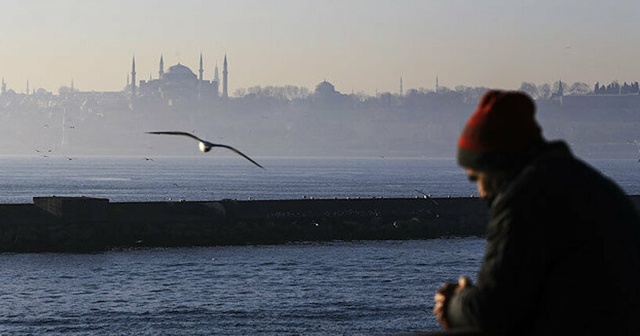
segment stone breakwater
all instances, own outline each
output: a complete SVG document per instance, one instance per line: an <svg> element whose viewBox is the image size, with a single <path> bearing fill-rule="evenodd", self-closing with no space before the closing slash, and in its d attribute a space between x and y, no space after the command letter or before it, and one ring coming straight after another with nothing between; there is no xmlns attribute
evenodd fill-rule
<svg viewBox="0 0 640 336"><path fill-rule="evenodd" d="M425 239L458 236L480 236L484 235L488 212L485 203L477 198L347 199L326 199L242 201L232 200L188 202L154 202L112 203L107 199L79 197L33 197L33 204L12 204L0 205L0 252L91 252L114 248L202 246L262 244L275 244L304 241ZM632 196L633 200L640 210L640 196Z"/></svg>

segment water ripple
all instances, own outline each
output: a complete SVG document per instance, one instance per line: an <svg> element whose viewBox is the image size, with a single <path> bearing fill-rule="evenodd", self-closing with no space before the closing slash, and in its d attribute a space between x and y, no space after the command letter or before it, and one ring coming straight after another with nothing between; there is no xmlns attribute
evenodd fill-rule
<svg viewBox="0 0 640 336"><path fill-rule="evenodd" d="M437 329L436 321L431 314L433 293L441 283L464 274L474 276L485 243L480 239L449 239L445 240L390 242L338 242L323 244L296 244L276 246L221 247L116 251L85 255L63 254L0 254L0 277L11 280L0 284L0 334L119 335L212 335L238 335L247 334L270 335L380 335Z"/></svg>

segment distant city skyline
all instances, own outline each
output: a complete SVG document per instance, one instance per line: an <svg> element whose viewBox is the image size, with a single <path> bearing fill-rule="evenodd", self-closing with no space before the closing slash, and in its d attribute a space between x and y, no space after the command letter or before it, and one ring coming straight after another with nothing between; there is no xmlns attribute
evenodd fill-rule
<svg viewBox="0 0 640 336"><path fill-rule="evenodd" d="M165 68L164 55L160 54L155 74L151 73L146 77L140 78L138 75L135 56L133 56L129 72L121 88L114 90L103 91L91 90L81 90L76 87L73 80L67 85L62 85L58 89L70 89L82 92L124 92L128 91L127 95L131 95L131 82L136 81L134 95L149 93L149 89L158 90L155 86L165 75ZM202 54L200 54L198 68L192 68L180 62L166 66L170 69L175 68L190 74L205 85L214 85L211 89L215 96L226 97L236 96L232 92L228 92L227 83L228 79L227 62L226 54L224 55L222 68L217 63L212 70L207 68L207 72L212 72L210 78L204 76L205 69ZM564 85L581 84L577 90L578 94L584 93L588 90L594 93L605 93L605 86L614 86L618 89L628 85L634 88L638 83L637 79L623 82L616 80L609 82L596 81L595 83L573 82L567 82L561 79L557 79L547 83L536 83L523 79L518 86L511 89L530 89L532 84L539 89L543 86L548 86L548 90L562 91L562 87L558 87L560 81ZM403 87L403 77L399 78L397 91L382 91L376 90L375 94L367 93L361 91L343 92L336 90L338 92L346 94L358 92L373 96L384 93L405 94L410 90L423 89L437 92L444 87L454 91L459 86L470 88L475 88L464 84L456 84L450 87L440 85L438 76L436 76L432 87ZM58 90L32 87L28 80L23 90L9 86L3 76L0 83L2 92L13 91L19 94L29 93L30 94L40 90L56 94ZM329 81L325 79L309 87L305 87L312 93L320 84L330 82L333 89L334 85ZM287 86L304 87L293 83L280 85L266 84L262 87L282 87ZM246 89L250 89L261 85L249 85L245 87L235 89L246 94ZM223 74L222 84L220 78L219 73ZM193 89L194 93L202 89ZM476 86L476 88L485 86ZM611 87L609 91L613 92Z"/></svg>
<svg viewBox="0 0 640 336"><path fill-rule="evenodd" d="M612 2L532 0L513 2L498 0L477 1L465 0L410 0L386 1L347 0L307 1L303 0L185 1L159 4L150 0L127 1L121 0L85 2L66 0L53 2L8 0L0 13L0 75L11 89L23 93L28 81L30 88L57 92L60 87L73 85L80 91L120 91L126 86L133 56L137 59L138 79L157 78L159 58L162 54L166 65L182 64L195 71L202 52L206 79L213 79L215 66L221 67L225 53L229 59L229 96L241 87L291 85L310 88L327 79L342 93L360 92L370 95L380 92L399 92L401 77L404 91L413 88L434 88L438 76L439 85L451 88L460 85L475 87L481 86L515 89L522 83L584 82L588 84L633 81L640 77L639 51L640 29L640 4L630 0Z"/></svg>

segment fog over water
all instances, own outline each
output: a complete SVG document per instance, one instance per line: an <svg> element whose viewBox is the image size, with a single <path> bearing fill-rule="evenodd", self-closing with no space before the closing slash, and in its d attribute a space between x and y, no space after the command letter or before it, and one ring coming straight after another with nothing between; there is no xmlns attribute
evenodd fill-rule
<svg viewBox="0 0 640 336"><path fill-rule="evenodd" d="M228 143L254 156L408 156L415 157L454 156L457 134L486 88L528 89L539 102L542 121L548 138L567 138L581 155L626 157L638 154L637 136L632 134L637 125L638 92L611 102L564 104L558 99L558 80L565 81L564 95L589 95L599 85L638 83L637 44L627 42L638 40L638 2L627 0L605 3L568 0L562 2L529 0L507 3L497 0L459 3L443 0L352 1L256 0L239 3L185 0L157 6L152 0L140 0L133 4L123 0L111 0L98 7L75 1L50 2L6 2L0 14L6 48L0 49L0 155L38 155L43 150L54 155L200 155L186 139L159 139L143 132L169 129L193 132L206 139ZM228 89L229 100L207 100L197 91L212 92L220 99ZM181 82L169 75L175 66L182 68ZM623 107L615 101L636 100ZM613 91L606 95L624 94L624 90ZM191 97L177 99L176 92ZM606 116L605 125L597 116Z"/></svg>
<svg viewBox="0 0 640 336"><path fill-rule="evenodd" d="M389 94L373 97L339 94L328 98L314 92L303 99L287 99L253 95L214 101L205 105L166 106L149 104L132 105L126 93L115 93L109 96L103 93L75 93L68 96L42 97L17 94L0 96L0 155L70 156L81 155L130 155L148 157L163 155L201 155L194 140L184 137L148 135L144 132L173 130L190 132L212 142L230 145L252 157L268 156L407 157L454 157L458 135L484 89L480 88L473 92L423 93L415 90L403 96ZM580 102L561 105L555 100L538 100L538 118L548 139L566 139L579 156L589 158L636 158L640 139L636 131L640 123L640 115L636 109L640 104L640 96L625 97L629 103L621 106L581 107ZM234 156L227 149L215 149L209 155Z"/></svg>

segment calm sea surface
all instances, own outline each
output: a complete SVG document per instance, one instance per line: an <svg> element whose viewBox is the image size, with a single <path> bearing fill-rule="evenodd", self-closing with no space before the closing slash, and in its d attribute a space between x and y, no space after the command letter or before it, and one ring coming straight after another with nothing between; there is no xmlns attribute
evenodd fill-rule
<svg viewBox="0 0 640 336"><path fill-rule="evenodd" d="M440 239L421 241L341 242L268 246L222 247L110 251L94 254L0 254L0 334L67 335L386 335L414 331L438 330L432 314L433 294L442 282L454 280L461 274L474 275L481 260L484 243L483 239ZM174 200L267 199L386 197L421 197L419 191L438 197L475 195L475 190L452 159L297 159L255 158L268 169L262 170L241 159L206 157L181 158L1 157L0 203L31 203L34 196L84 196L108 198L113 202ZM590 162L620 184L629 194L640 194L640 163L630 161L596 161Z"/></svg>

